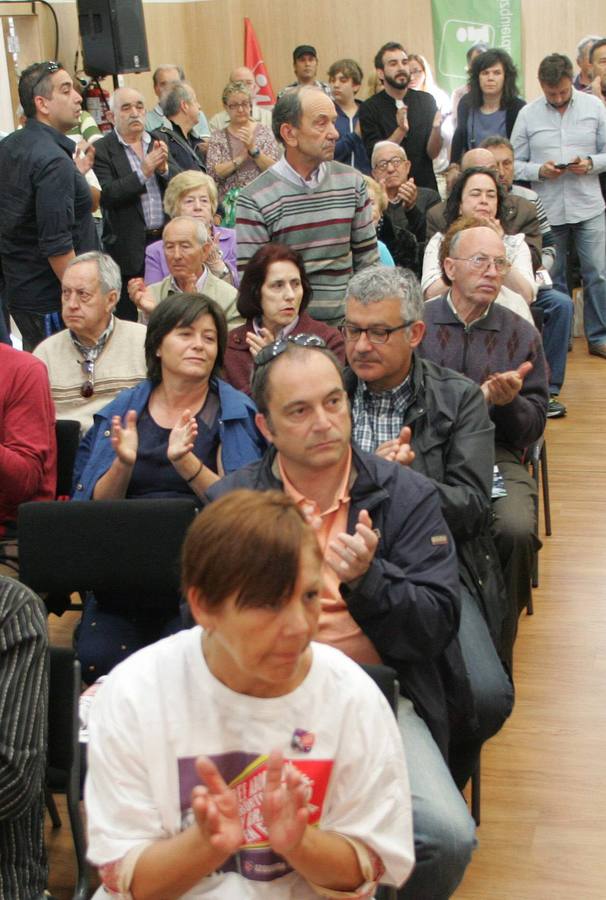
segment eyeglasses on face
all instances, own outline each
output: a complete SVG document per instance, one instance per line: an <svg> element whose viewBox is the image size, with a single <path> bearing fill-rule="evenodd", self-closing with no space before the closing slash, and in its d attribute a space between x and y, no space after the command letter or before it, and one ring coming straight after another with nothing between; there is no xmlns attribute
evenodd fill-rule
<svg viewBox="0 0 606 900"><path fill-rule="evenodd" d="M382 172L386 171L389 166L395 169L397 169L407 161L402 158L403 157L395 156L390 159L382 161L378 163L374 166L375 171Z"/></svg>
<svg viewBox="0 0 606 900"><path fill-rule="evenodd" d="M404 329L413 324L415 320L407 320L403 324L394 327L380 326L371 326L367 328L363 328L347 323L340 326L339 329L345 340L352 343L358 341L363 333L369 342L375 344L384 344L388 341L391 334Z"/></svg>
<svg viewBox="0 0 606 900"><path fill-rule="evenodd" d="M266 346L260 350L254 360L255 367L258 367L266 364L282 354L288 347L290 343L300 347L322 348L326 348L326 342L321 338L316 335L302 333L295 335L280 339L271 344Z"/></svg>
<svg viewBox="0 0 606 900"><path fill-rule="evenodd" d="M48 75L57 72L61 67L59 63L55 61L48 61L41 64L43 68L36 79L33 83L31 89L33 97L35 89L44 78Z"/></svg>
<svg viewBox="0 0 606 900"><path fill-rule="evenodd" d="M482 254L476 254L468 258L452 257L454 259L468 263L474 269L478 271L484 271L488 269L492 263L498 275L504 274L510 269L510 264L506 257L493 257Z"/></svg>
<svg viewBox="0 0 606 900"><path fill-rule="evenodd" d="M83 360L81 365L82 371L85 377L85 380L81 386L80 391L81 396L86 399L94 395L94 360Z"/></svg>
<svg viewBox="0 0 606 900"><path fill-rule="evenodd" d="M250 102L248 99L247 101L230 103L227 104L227 109L231 111L238 110L244 110L250 108Z"/></svg>

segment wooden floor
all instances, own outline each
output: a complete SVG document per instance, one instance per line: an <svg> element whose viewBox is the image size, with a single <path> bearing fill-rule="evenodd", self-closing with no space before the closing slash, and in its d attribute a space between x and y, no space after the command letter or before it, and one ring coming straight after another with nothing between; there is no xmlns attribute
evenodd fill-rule
<svg viewBox="0 0 606 900"><path fill-rule="evenodd" d="M606 900L606 450L606 360L588 356L582 339L575 339L562 400L568 404L568 417L548 423L547 440L550 469L550 490L554 534L545 540L540 556L540 587L534 592L535 616L522 618L516 648L515 671L517 692L515 710L503 730L482 752L482 823L478 832L479 846L455 900ZM49 825L50 888L57 900L70 899L73 877L68 826L51 835ZM55 619L51 626L53 637L69 640L70 623Z"/></svg>

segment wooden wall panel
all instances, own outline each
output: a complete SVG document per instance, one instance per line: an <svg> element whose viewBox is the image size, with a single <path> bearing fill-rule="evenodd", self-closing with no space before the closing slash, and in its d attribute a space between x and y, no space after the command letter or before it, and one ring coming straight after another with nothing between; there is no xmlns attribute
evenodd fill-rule
<svg viewBox="0 0 606 900"><path fill-rule="evenodd" d="M292 80L291 51L296 44L309 42L315 45L319 54L322 77L333 60L343 56L351 56L359 61L366 75L371 72L374 52L384 42L391 39L401 40L410 51L421 50L433 63L433 47L430 0L384 0L380 4L366 0L311 0L296 4L289 0L202 0L194 3L144 3L151 68L162 62L180 60L196 89L205 110L211 115L218 109L220 94L231 68L243 60L243 19L247 15L253 22L276 90ZM587 33L606 34L606 3L602 0L522 0L525 79L523 92L530 100L537 95L536 71L541 57L555 50L574 56L577 40ZM60 23L60 56L71 69L78 40L75 0L54 4ZM150 104L153 96L149 74L125 77L125 81L141 89ZM52 23L49 15L40 13L43 44L52 53ZM23 67L33 60L22 58Z"/></svg>

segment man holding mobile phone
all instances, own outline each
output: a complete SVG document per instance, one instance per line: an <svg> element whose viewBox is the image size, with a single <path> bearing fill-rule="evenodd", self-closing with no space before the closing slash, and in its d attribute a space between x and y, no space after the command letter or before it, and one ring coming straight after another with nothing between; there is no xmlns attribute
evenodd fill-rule
<svg viewBox="0 0 606 900"><path fill-rule="evenodd" d="M573 89L573 65L565 55L555 53L545 57L539 65L538 76L544 96L527 105L519 114L511 138L516 158L515 177L530 182L542 201L554 233L557 255L551 274L556 289L567 293L566 262L568 240L572 235L579 258L583 285L585 334L588 342L589 353L606 359L606 263L605 254L606 234L605 205L600 188L599 174L606 170L606 109L596 97ZM562 144L570 149L570 159L560 160Z"/></svg>

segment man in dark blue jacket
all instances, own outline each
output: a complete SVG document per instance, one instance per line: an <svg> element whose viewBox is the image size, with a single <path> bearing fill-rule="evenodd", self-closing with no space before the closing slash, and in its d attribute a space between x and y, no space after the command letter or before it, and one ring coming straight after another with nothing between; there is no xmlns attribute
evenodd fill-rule
<svg viewBox="0 0 606 900"><path fill-rule="evenodd" d="M451 728L474 730L475 722L468 684L457 639L460 611L457 558L452 537L442 515L437 490L425 476L352 447L349 406L339 366L331 353L316 343L319 339L301 335L266 347L257 355L253 392L259 410L255 423L272 446L261 461L232 474L207 491L210 500L238 487L285 490L293 496L317 526L319 542L325 557L323 603L318 639L333 644L361 663L383 662L397 669L401 691L399 722L405 744L412 786L417 865L410 880L400 891L399 898L448 898L460 882L474 845L474 825L446 766Z"/></svg>

